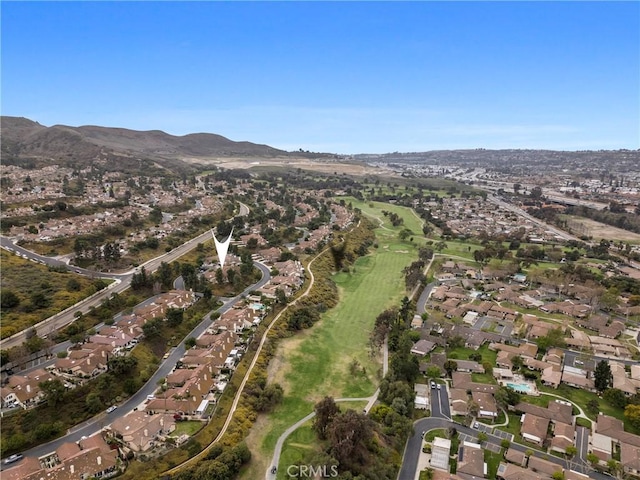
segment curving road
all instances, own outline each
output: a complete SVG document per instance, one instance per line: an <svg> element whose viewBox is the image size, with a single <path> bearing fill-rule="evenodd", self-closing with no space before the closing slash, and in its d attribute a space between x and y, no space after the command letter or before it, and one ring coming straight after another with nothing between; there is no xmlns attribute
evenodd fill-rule
<svg viewBox="0 0 640 480"><path fill-rule="evenodd" d="M477 438L478 431L461 424L442 418L431 417L418 420L414 424L414 433L408 440L405 448L402 465L398 475L397 480L414 480L417 476L418 461L421 451L423 441L421 433L436 429L442 429L455 428L458 433L462 433ZM533 450L531 446L511 442L510 447L518 451L525 452L532 449L534 456L541 458L556 464L563 468L569 468L569 464L563 459L537 450ZM585 474L592 478L599 480L611 480L610 476L596 472L584 465L576 465L576 462L572 462L571 469L580 473ZM495 436L491 434L487 434L487 443L494 445L500 446L503 439Z"/></svg>
<svg viewBox="0 0 640 480"><path fill-rule="evenodd" d="M64 443L79 441L83 436L88 437L99 432L103 427L124 416L143 405L148 396L154 393L157 388L157 384L160 379L166 377L174 368L176 364L184 355L186 348L184 343L186 338L199 336L212 324L211 315L216 311L222 314L230 309L240 300L254 290L263 286L270 280L270 269L261 263L253 262L262 271L262 277L260 281L248 287L240 294L227 300L222 307L207 314L203 319L170 353L169 357L162 362L156 371L141 389L123 403L114 411L110 413L102 413L85 422L70 429L67 434L48 443L33 448L23 452L25 456L39 457L53 452Z"/></svg>
<svg viewBox="0 0 640 480"><path fill-rule="evenodd" d="M272 321L263 334L260 343L248 368L244 378L236 393L235 397L224 424L221 430L208 446L204 447L202 451L198 454L179 465L164 473L167 474L173 474L186 467L203 459L207 454L209 447L220 440L226 432L239 402L245 386L255 365L259 358L262 349L268 337L268 333L277 322L283 313L287 311L289 307L293 306L302 298L308 295L316 280L310 267L315 260L327 250L325 249L318 253L309 263L307 270L310 276L310 281L306 290L299 296L285 307Z"/></svg>
<svg viewBox="0 0 640 480"><path fill-rule="evenodd" d="M106 288L69 308L33 326L40 335L46 335L73 322L77 312L87 313L93 307L97 307L114 293L119 293L129 288L134 273L143 267L148 272L153 272L159 268L162 262L170 263L187 253L199 244L211 239L211 232L207 231L164 254L146 262L135 269L121 273L109 273L97 272L70 265L58 259L41 255L16 245L12 239L4 236L0 236L0 247L32 261L58 267L63 267L70 271L93 278L112 279L116 281ZM22 344L26 339L26 330L0 341L0 349L8 349ZM238 216L246 216L249 212L248 206L238 201L240 205Z"/></svg>

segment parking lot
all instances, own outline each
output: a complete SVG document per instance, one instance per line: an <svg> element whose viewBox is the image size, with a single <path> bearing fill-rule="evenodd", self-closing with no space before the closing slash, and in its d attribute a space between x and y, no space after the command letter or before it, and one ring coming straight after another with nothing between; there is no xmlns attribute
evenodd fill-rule
<svg viewBox="0 0 640 480"><path fill-rule="evenodd" d="M493 433L493 435L501 438L506 439L512 442L514 438L514 435L510 433L500 430L496 428Z"/></svg>

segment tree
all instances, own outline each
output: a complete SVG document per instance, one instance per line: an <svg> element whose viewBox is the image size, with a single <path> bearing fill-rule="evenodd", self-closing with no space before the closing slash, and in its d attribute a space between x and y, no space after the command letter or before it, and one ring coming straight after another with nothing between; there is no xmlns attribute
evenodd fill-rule
<svg viewBox="0 0 640 480"><path fill-rule="evenodd" d="M516 370L520 370L522 367L524 363L523 358L519 355L515 355L512 359L511 361L514 369Z"/></svg>
<svg viewBox="0 0 640 480"><path fill-rule="evenodd" d="M587 402L586 407L587 411L592 414L595 415L600 411L600 406L598 400L592 398Z"/></svg>
<svg viewBox="0 0 640 480"><path fill-rule="evenodd" d="M286 305L288 300L285 292L283 289L278 287L275 291L276 299L277 304Z"/></svg>
<svg viewBox="0 0 640 480"><path fill-rule="evenodd" d="M508 387L500 386L494 395L496 402L501 409L507 409L509 405L517 405L520 401L520 394L514 390Z"/></svg>
<svg viewBox="0 0 640 480"><path fill-rule="evenodd" d="M185 341L185 347L188 349L192 348L196 345L196 341L197 341L195 337L191 336L192 337L188 337Z"/></svg>
<svg viewBox="0 0 640 480"><path fill-rule="evenodd" d="M563 480L565 479L565 475L564 474L560 469L552 474L552 479L555 480Z"/></svg>
<svg viewBox="0 0 640 480"><path fill-rule="evenodd" d="M329 449L331 454L339 463L347 468L352 465L357 465L361 464L365 457L367 450L366 446L371 440L373 434L373 430L371 420L365 415L358 413L353 410L348 410L343 414L338 414L333 420L329 428L327 437L330 445Z"/></svg>
<svg viewBox="0 0 640 480"><path fill-rule="evenodd" d="M592 453L588 453L586 457L586 460L593 466L595 466L599 464L600 460L598 456Z"/></svg>
<svg viewBox="0 0 640 480"><path fill-rule="evenodd" d="M60 379L55 379L43 382L40 382L38 386L39 386L44 395L45 400L52 406L56 406L63 400L66 389L64 385Z"/></svg>
<svg viewBox="0 0 640 480"><path fill-rule="evenodd" d="M479 432L478 435L478 442L481 443L485 442L488 438L488 435L484 432Z"/></svg>
<svg viewBox="0 0 640 480"><path fill-rule="evenodd" d="M606 310L613 310L619 305L620 301L620 294L619 290L615 287L610 287L601 295L600 300L600 305Z"/></svg>
<svg viewBox="0 0 640 480"><path fill-rule="evenodd" d="M108 370L117 376L123 376L130 373L134 370L137 365L138 360L134 357L130 356L112 356L107 362Z"/></svg>
<svg viewBox="0 0 640 480"><path fill-rule="evenodd" d="M602 359L596 366L594 374L594 380L595 388L600 392L602 392L611 386L612 382L612 376L610 367L608 362Z"/></svg>
<svg viewBox="0 0 640 480"><path fill-rule="evenodd" d="M454 360L447 359L444 364L444 368L447 373L448 376L451 377L453 372L458 370L457 369L458 365Z"/></svg>
<svg viewBox="0 0 640 480"><path fill-rule="evenodd" d="M326 396L325 398L316 404L314 409L316 414L313 421L313 428L316 432L319 438L323 440L327 438L328 429L334 419L340 412L339 408L332 397Z"/></svg>
<svg viewBox="0 0 640 480"><path fill-rule="evenodd" d="M43 292L36 292L31 295L30 299L32 304L36 309L40 309L47 308L51 303L50 298Z"/></svg>
<svg viewBox="0 0 640 480"><path fill-rule="evenodd" d="M565 455L569 463L570 468L571 467L573 458L575 457L578 452L578 451L575 445L570 445L566 447L565 451Z"/></svg>
<svg viewBox="0 0 640 480"><path fill-rule="evenodd" d="M0 293L0 306L3 310L17 307L20 303L20 298L12 291L7 289L3 289Z"/></svg>
<svg viewBox="0 0 640 480"><path fill-rule="evenodd" d="M160 266L155 274L156 277L164 288L168 289L172 287L174 274L173 270L170 264L165 262L161 262Z"/></svg>
<svg viewBox="0 0 640 480"><path fill-rule="evenodd" d="M479 415L480 407L478 403L472 400L468 402L467 407L467 411L469 416L473 418L475 418Z"/></svg>
<svg viewBox="0 0 640 480"><path fill-rule="evenodd" d="M182 323L183 319L184 311L178 308L169 308L166 314L167 324L171 327L176 327Z"/></svg>
<svg viewBox="0 0 640 480"><path fill-rule="evenodd" d="M440 378L441 376L441 369L437 365L433 365L429 367L428 367L425 374L427 378Z"/></svg>
<svg viewBox="0 0 640 480"><path fill-rule="evenodd" d="M603 398L610 404L615 407L620 409L625 408L628 402L626 395L621 390L614 388L610 388L605 390L603 394Z"/></svg>
<svg viewBox="0 0 640 480"><path fill-rule="evenodd" d="M94 413L100 412L104 407L101 399L99 394L95 392L90 392L85 399L85 403L89 412Z"/></svg>
<svg viewBox="0 0 640 480"><path fill-rule="evenodd" d="M640 405L629 404L625 407L624 414L625 419L629 421L635 428L640 428Z"/></svg>
<svg viewBox="0 0 640 480"><path fill-rule="evenodd" d="M607 461L607 467L609 471L612 475L616 476L620 470L620 463L614 459L612 458Z"/></svg>
<svg viewBox="0 0 640 480"><path fill-rule="evenodd" d="M161 324L160 326L162 320L158 318L154 318L147 321L142 327L143 333L146 338L153 338L159 336L161 332Z"/></svg>
<svg viewBox="0 0 640 480"><path fill-rule="evenodd" d="M412 235L413 233L410 229L404 228L406 229L402 229L399 233L399 237L401 241L404 241Z"/></svg>

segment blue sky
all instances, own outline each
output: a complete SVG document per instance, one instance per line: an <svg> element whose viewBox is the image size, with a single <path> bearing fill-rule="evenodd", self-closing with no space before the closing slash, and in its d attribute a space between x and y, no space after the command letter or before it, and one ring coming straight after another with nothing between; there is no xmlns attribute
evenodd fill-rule
<svg viewBox="0 0 640 480"><path fill-rule="evenodd" d="M46 125L100 125L146 130L159 129L175 135L206 131L284 149L347 153L376 153L461 148L545 148L566 150L640 148L640 2L79 2L2 2L1 114L27 117Z"/></svg>

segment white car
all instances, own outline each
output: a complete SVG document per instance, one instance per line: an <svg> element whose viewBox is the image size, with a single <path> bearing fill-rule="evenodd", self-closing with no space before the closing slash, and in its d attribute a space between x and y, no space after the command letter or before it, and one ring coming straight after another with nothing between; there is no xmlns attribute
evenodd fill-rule
<svg viewBox="0 0 640 480"><path fill-rule="evenodd" d="M18 461L22 459L23 457L23 455L19 453L18 453L10 456L5 459L4 460L3 462L5 465L13 463Z"/></svg>
<svg viewBox="0 0 640 480"><path fill-rule="evenodd" d="M441 390L441 385L439 384L437 384L437 390Z"/></svg>
<svg viewBox="0 0 640 480"><path fill-rule="evenodd" d="M117 409L117 406L115 405L111 405L113 406L108 407L106 411L106 413L110 413Z"/></svg>

